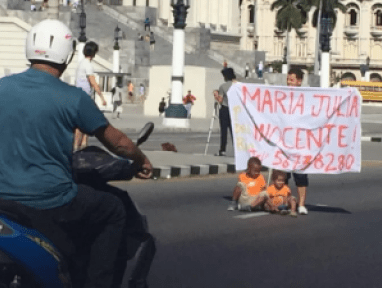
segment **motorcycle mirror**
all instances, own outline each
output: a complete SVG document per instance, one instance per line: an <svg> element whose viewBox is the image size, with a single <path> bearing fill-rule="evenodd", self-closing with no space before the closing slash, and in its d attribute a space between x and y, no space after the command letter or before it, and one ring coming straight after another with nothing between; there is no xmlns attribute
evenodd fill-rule
<svg viewBox="0 0 382 288"><path fill-rule="evenodd" d="M137 139L136 145L138 146L145 142L153 131L154 127L154 123L150 122L149 122L145 124L145 125L141 130L139 134L138 141Z"/></svg>

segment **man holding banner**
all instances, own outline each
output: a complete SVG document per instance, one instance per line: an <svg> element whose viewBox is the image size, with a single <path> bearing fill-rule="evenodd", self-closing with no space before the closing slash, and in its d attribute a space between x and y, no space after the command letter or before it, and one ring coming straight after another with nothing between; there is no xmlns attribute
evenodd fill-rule
<svg viewBox="0 0 382 288"><path fill-rule="evenodd" d="M288 86L269 86L246 83L235 83L227 92L233 130L234 139L236 170L245 170L248 159L254 156L259 158L264 166L293 173L300 199L299 206L305 207L306 190L308 185L308 179L307 174L335 174L351 172L360 172L361 162L361 127L360 123L361 109L361 97L358 90L349 87L340 89L326 88L300 87L303 75L300 69L291 69L288 74L287 82ZM308 214L300 207L300 214Z"/></svg>
<svg viewBox="0 0 382 288"><path fill-rule="evenodd" d="M294 173L287 173L286 183L288 186L288 182L291 177L291 174L293 174L293 176L297 190L299 198L298 207L298 213L302 215L307 215L308 211L305 206L305 202L306 198L307 188L309 184L308 179L308 175L304 174ZM298 68L292 68L288 71L287 80L287 86L300 87L303 79L303 72Z"/></svg>

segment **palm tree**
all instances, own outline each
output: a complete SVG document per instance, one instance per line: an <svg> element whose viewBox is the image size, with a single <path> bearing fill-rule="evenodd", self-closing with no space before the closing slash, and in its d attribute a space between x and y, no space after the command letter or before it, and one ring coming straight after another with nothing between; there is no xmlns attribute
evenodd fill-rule
<svg viewBox="0 0 382 288"><path fill-rule="evenodd" d="M319 46L320 24L322 18L328 18L332 20L333 28L335 27L337 20L336 8L337 10L338 8L341 12L345 13L347 9L346 6L339 2L339 0L305 0L304 4L306 8L307 7L317 7L313 14L312 23L313 27L316 27L316 36L315 59L315 66L314 68L315 74L318 74L318 62Z"/></svg>
<svg viewBox="0 0 382 288"><path fill-rule="evenodd" d="M276 19L276 25L278 29L282 31L286 31L287 35L286 34L287 58L287 62L288 68L290 63L290 43L289 34L293 28L298 33L298 29L306 22L307 18L307 14L308 10L304 9L309 6L307 6L300 0L277 0L271 4L271 11L277 8Z"/></svg>

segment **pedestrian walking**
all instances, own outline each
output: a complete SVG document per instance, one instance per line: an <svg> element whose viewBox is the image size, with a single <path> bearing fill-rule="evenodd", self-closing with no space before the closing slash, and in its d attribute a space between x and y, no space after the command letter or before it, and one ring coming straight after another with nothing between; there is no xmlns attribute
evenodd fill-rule
<svg viewBox="0 0 382 288"><path fill-rule="evenodd" d="M77 8L79 5L79 0L74 0L72 3L72 11L75 12L76 12Z"/></svg>
<svg viewBox="0 0 382 288"><path fill-rule="evenodd" d="M146 32L147 30L150 31L150 27L151 23L149 18L147 17L144 21L144 28Z"/></svg>
<svg viewBox="0 0 382 288"><path fill-rule="evenodd" d="M263 70L264 68L263 61L260 61L258 65L258 78L262 79L263 77Z"/></svg>
<svg viewBox="0 0 382 288"><path fill-rule="evenodd" d="M150 32L150 49L152 52L155 48L155 42L156 42L155 40L154 33L152 32Z"/></svg>
<svg viewBox="0 0 382 288"><path fill-rule="evenodd" d="M49 0L43 0L43 1L39 9L41 11L43 11L49 8L48 1Z"/></svg>
<svg viewBox="0 0 382 288"><path fill-rule="evenodd" d="M97 0L97 9L99 10L103 10L103 0Z"/></svg>
<svg viewBox="0 0 382 288"><path fill-rule="evenodd" d="M163 96L162 99L159 104L159 116L163 116L164 111L165 113L166 105L165 99Z"/></svg>
<svg viewBox="0 0 382 288"><path fill-rule="evenodd" d="M194 100L195 102L196 98L195 96L191 94L191 90L188 90L188 94L184 97L183 98L183 103L187 111L187 118L191 118L191 110L193 104L194 106Z"/></svg>
<svg viewBox="0 0 382 288"><path fill-rule="evenodd" d="M250 69L249 64L250 63L246 63L245 70L245 78L248 78L249 76Z"/></svg>
<svg viewBox="0 0 382 288"><path fill-rule="evenodd" d="M117 85L111 90L112 94L113 112L113 119L120 118L120 114L122 113L122 80L120 79L118 79Z"/></svg>
<svg viewBox="0 0 382 288"><path fill-rule="evenodd" d="M76 87L79 87L91 97L92 93L92 89L94 89L101 99L104 106L107 104L102 92L98 84L95 79L95 74L94 69L91 63L99 49L97 44L91 40L90 42L86 43L83 50L83 53L85 57L79 64L77 68L76 75ZM88 136L82 133L78 128L75 132L74 150L85 148L87 146Z"/></svg>
<svg viewBox="0 0 382 288"><path fill-rule="evenodd" d="M128 98L133 105L134 102L134 86L132 82L133 81L129 81L128 88Z"/></svg>
<svg viewBox="0 0 382 288"><path fill-rule="evenodd" d="M142 105L143 105L146 99L145 94L145 88L142 82L140 85L139 91L140 95L140 100Z"/></svg>
<svg viewBox="0 0 382 288"><path fill-rule="evenodd" d="M36 7L36 0L31 0L31 11L36 11L37 10Z"/></svg>
<svg viewBox="0 0 382 288"><path fill-rule="evenodd" d="M219 152L214 155L217 156L226 156L226 148L227 144L228 128L231 134L231 140L232 138L232 128L229 109L228 104L228 100L227 93L233 83L236 83L236 76L232 68L227 68L222 72L224 77L225 82L219 88L219 92L218 101L221 105L219 112L220 136L220 148Z"/></svg>
<svg viewBox="0 0 382 288"><path fill-rule="evenodd" d="M228 67L228 65L227 60L224 60L223 63L223 70L222 68L221 73L224 73L225 69L229 68Z"/></svg>

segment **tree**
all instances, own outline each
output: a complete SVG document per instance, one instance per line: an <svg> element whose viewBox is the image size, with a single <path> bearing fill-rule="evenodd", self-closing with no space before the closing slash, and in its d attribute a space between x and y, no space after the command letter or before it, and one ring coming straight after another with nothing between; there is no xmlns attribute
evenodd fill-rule
<svg viewBox="0 0 382 288"><path fill-rule="evenodd" d="M300 0L277 0L271 4L271 11L277 8L276 17L276 25L278 29L282 31L286 31L287 35L286 34L287 58L287 62L288 68L290 63L290 43L289 34L293 28L299 35L298 29L302 27L302 25L306 22L307 18L307 14L308 10L306 10L307 6Z"/></svg>
<svg viewBox="0 0 382 288"><path fill-rule="evenodd" d="M316 8L313 14L312 21L312 26L316 28L316 36L315 59L315 74L318 74L318 68L319 64L318 62L319 48L320 50L319 44L319 40L321 21L322 18L327 18L332 19L333 27L334 28L337 22L337 18L336 9L338 9L342 12L345 13L347 9L346 6L339 2L339 0L305 0L304 5L308 8L316 7Z"/></svg>

